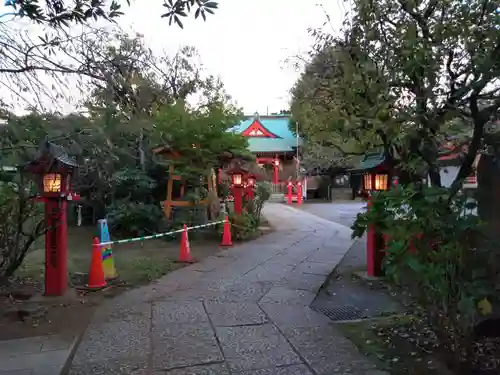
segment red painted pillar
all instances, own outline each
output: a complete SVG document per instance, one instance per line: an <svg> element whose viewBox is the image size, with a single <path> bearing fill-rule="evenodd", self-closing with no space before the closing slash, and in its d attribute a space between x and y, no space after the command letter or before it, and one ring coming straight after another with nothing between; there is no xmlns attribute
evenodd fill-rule
<svg viewBox="0 0 500 375"><path fill-rule="evenodd" d="M302 184L299 180L297 183L297 204L300 206L302 204L303 198Z"/></svg>
<svg viewBox="0 0 500 375"><path fill-rule="evenodd" d="M240 215L242 214L243 198L243 189L240 187L235 187L233 188L234 206L234 210L235 214Z"/></svg>
<svg viewBox="0 0 500 375"><path fill-rule="evenodd" d="M384 238L381 234L377 233L375 226L369 226L367 230L367 272L368 276L373 277L377 277L382 276L383 272L382 270L382 266L384 254L385 243ZM368 210L372 208L371 196L368 196Z"/></svg>
<svg viewBox="0 0 500 375"><path fill-rule="evenodd" d="M279 182L279 161L277 160L276 159L273 163L273 184L278 184Z"/></svg>
<svg viewBox="0 0 500 375"><path fill-rule="evenodd" d="M247 191L247 196L248 200L253 200L255 196L254 190L254 186L249 186Z"/></svg>
<svg viewBox="0 0 500 375"><path fill-rule="evenodd" d="M367 245L366 243L367 249L367 272L368 276L374 277L378 275L376 275L376 263L375 265L376 257L376 235L374 227L370 225L367 230ZM372 206L371 197L372 196L368 196L368 201L367 210L370 210Z"/></svg>
<svg viewBox="0 0 500 375"><path fill-rule="evenodd" d="M292 203L292 182L289 181L287 187L287 202L290 206Z"/></svg>
<svg viewBox="0 0 500 375"><path fill-rule="evenodd" d="M46 224L49 229L45 235L46 258L45 265L45 296L61 296L65 294L67 290L68 277L67 270L67 219L66 217L67 203L66 199L45 199L45 208Z"/></svg>

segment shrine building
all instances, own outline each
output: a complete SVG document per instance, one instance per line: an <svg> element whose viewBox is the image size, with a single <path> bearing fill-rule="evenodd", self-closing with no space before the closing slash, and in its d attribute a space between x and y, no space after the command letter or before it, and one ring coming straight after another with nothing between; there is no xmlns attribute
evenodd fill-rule
<svg viewBox="0 0 500 375"><path fill-rule="evenodd" d="M298 164L297 155L300 158L298 147L300 148L301 141L296 136L290 129L290 116L281 114L263 115L254 114L248 117L232 130L248 138L249 149L256 157L256 162L264 169L266 180L272 182L275 187L283 187L290 179L295 181L297 178L299 165Z"/></svg>

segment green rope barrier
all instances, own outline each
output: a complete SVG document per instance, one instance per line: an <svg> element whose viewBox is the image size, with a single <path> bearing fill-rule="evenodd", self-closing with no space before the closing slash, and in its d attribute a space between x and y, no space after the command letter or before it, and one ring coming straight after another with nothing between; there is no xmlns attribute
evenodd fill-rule
<svg viewBox="0 0 500 375"><path fill-rule="evenodd" d="M99 246L103 247L112 245L125 244L142 241L153 239L157 239L163 237L177 234L182 233L185 229L180 229L174 231L163 233L152 235L139 237L128 239L118 240L100 243ZM190 230L202 228L220 224L225 222L225 220L220 221L199 225L185 228L189 231Z"/></svg>

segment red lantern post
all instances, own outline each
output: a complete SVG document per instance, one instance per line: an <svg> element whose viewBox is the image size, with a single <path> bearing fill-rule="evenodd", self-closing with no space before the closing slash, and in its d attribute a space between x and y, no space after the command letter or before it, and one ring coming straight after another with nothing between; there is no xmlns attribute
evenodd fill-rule
<svg viewBox="0 0 500 375"><path fill-rule="evenodd" d="M253 200L255 196L255 192L254 191L256 183L256 177L250 174L247 178L246 189L246 194L247 200Z"/></svg>
<svg viewBox="0 0 500 375"><path fill-rule="evenodd" d="M39 200L45 202L45 218L47 229L45 236L45 296L61 296L66 293L68 284L67 257L67 200L79 200L79 196L71 191L71 175L77 166L76 162L71 158L59 147L49 142L45 142L40 149L38 158L29 164L28 170L36 176L39 183L40 196Z"/></svg>
<svg viewBox="0 0 500 375"><path fill-rule="evenodd" d="M289 181L287 185L287 202L290 206L292 203L292 191L293 185L291 181Z"/></svg>
<svg viewBox="0 0 500 375"><path fill-rule="evenodd" d="M369 226L367 230L367 274L371 277L377 277L382 275L382 269L384 240L379 232L378 234L375 227ZM367 210L370 210L372 206L372 199L371 192L374 191L388 190L388 183L389 179L387 174L381 174L371 173L365 175L363 181L363 188L368 194Z"/></svg>
<svg viewBox="0 0 500 375"><path fill-rule="evenodd" d="M243 204L244 179L248 172L248 171L244 169L239 165L237 165L227 171L227 174L231 175L233 198L234 196L234 210L235 214L240 215L242 214Z"/></svg>
<svg viewBox="0 0 500 375"><path fill-rule="evenodd" d="M297 204L300 206L302 204L303 198L302 184L301 181L297 181Z"/></svg>
<svg viewBox="0 0 500 375"><path fill-rule="evenodd" d="M276 158L273 162L273 184L278 184L279 182L279 172L280 160Z"/></svg>

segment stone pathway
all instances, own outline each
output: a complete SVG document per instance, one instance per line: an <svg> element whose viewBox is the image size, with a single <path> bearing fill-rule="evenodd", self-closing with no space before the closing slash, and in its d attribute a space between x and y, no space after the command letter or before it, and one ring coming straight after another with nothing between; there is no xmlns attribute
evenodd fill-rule
<svg viewBox="0 0 500 375"><path fill-rule="evenodd" d="M65 338L54 335L43 337L34 337L4 341L0 341L0 375L57 375L63 370L74 343L74 338Z"/></svg>
<svg viewBox="0 0 500 375"><path fill-rule="evenodd" d="M264 214L278 230L254 241L230 248L189 267L170 273L154 284L128 292L110 301L99 309L87 331L74 358L70 373L74 375L230 375L321 375L344 374L369 375L382 374L343 337L325 316L309 308L325 278L340 261L351 245L350 230L343 226L281 204L267 204Z"/></svg>

